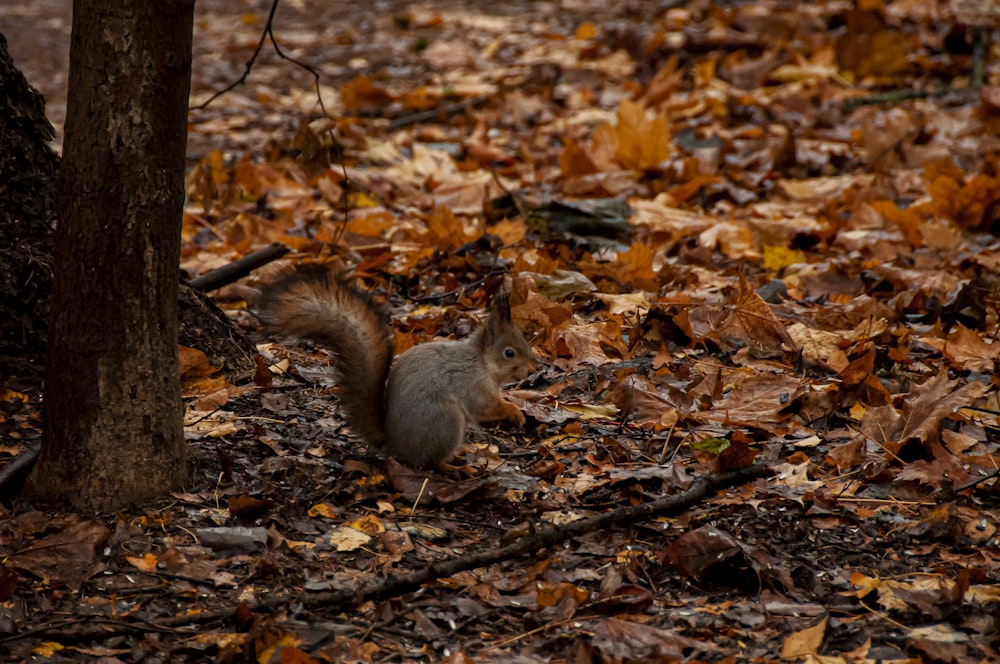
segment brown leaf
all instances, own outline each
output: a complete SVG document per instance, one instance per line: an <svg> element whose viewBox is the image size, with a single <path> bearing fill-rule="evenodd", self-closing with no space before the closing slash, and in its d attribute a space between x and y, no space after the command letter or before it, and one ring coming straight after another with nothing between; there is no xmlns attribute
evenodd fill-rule
<svg viewBox="0 0 1000 664"><path fill-rule="evenodd" d="M466 499L471 495L488 493L497 486L493 479L486 477L463 480L455 480L434 472L414 469L403 465L391 458L385 460L386 476L394 488L401 493L408 502L413 503L419 499L421 504L437 503L443 505Z"/></svg>
<svg viewBox="0 0 1000 664"><path fill-rule="evenodd" d="M861 440L855 440L835 446L831 449L827 456L828 460L834 464L840 473L844 473L852 469L861 465L866 460L865 448Z"/></svg>
<svg viewBox="0 0 1000 664"><path fill-rule="evenodd" d="M650 80L644 92L637 100L644 107L655 107L668 100L684 81L684 70L678 66L679 56L675 53L669 58Z"/></svg>
<svg viewBox="0 0 1000 664"><path fill-rule="evenodd" d="M801 380L794 376L776 373L764 373L748 377L735 385L724 399L716 401L713 405L713 410L707 413L697 413L696 417L726 422L732 425L739 424L765 428L787 420L791 416L782 411L790 410L796 400L805 388Z"/></svg>
<svg viewBox="0 0 1000 664"><path fill-rule="evenodd" d="M260 388L262 393L270 393L273 389L273 377L263 357L258 354L255 359L255 370L253 380L255 385Z"/></svg>
<svg viewBox="0 0 1000 664"><path fill-rule="evenodd" d="M752 465L761 449L752 447L750 439L741 431L735 431L730 440L730 445L723 450L714 460L714 465L716 472L727 472Z"/></svg>
<svg viewBox="0 0 1000 664"><path fill-rule="evenodd" d="M796 658L816 654L821 646L824 638L827 625L828 617L824 616L818 623L808 628L790 634L783 643L781 653L781 658Z"/></svg>
<svg viewBox="0 0 1000 664"><path fill-rule="evenodd" d="M63 530L36 541L28 548L7 557L7 563L14 567L31 573L40 578L62 582L72 589L79 589L83 581L89 577L97 563L97 556L110 534L109 530L102 524L93 520L81 520L70 525Z"/></svg>
<svg viewBox="0 0 1000 664"><path fill-rule="evenodd" d="M710 526L703 526L677 537L667 548L664 562L668 563L683 575L699 583L703 582L713 566L723 564L738 556L742 557L743 550L739 542L729 534Z"/></svg>
<svg viewBox="0 0 1000 664"><path fill-rule="evenodd" d="M608 661L661 661L667 658L679 660L686 658L690 652L705 652L715 650L712 646L703 641L698 641L680 635L671 630L660 629L639 623L613 618L607 618L597 623L593 629L592 645Z"/></svg>
<svg viewBox="0 0 1000 664"><path fill-rule="evenodd" d="M213 376L218 372L218 368L212 365L205 353L200 350L183 346L178 346L178 352L180 367L180 371L182 380L186 381Z"/></svg>
<svg viewBox="0 0 1000 664"><path fill-rule="evenodd" d="M5 602L10 599L16 590L18 577L17 574L12 571L5 566L0 565L0 602Z"/></svg>
<svg viewBox="0 0 1000 664"><path fill-rule="evenodd" d="M711 336L728 343L746 342L755 357L785 357L797 350L796 345L783 324L773 312L771 308L741 275L738 292L732 313L721 323Z"/></svg>
<svg viewBox="0 0 1000 664"><path fill-rule="evenodd" d="M958 370L985 372L990 371L1000 359L1000 344L995 341L989 343L976 331L959 324L953 332L948 335L947 339L943 339L926 336L921 338L922 342L940 351L952 364Z"/></svg>
<svg viewBox="0 0 1000 664"><path fill-rule="evenodd" d="M647 588L637 585L623 584L615 588L613 592L605 596L603 595L595 601L590 603L587 608L601 615L616 615L632 613L637 614L643 614L653 605L654 599L652 592Z"/></svg>
<svg viewBox="0 0 1000 664"><path fill-rule="evenodd" d="M244 493L239 495L228 498L227 503L230 513L234 518L251 520L263 515L271 509L274 505L274 501L270 499L262 499L253 497Z"/></svg>
<svg viewBox="0 0 1000 664"><path fill-rule="evenodd" d="M885 25L880 12L856 9L849 12L847 19L847 28L836 43L837 61L841 68L855 72L859 79L871 76L891 76L904 71L910 67L908 56L918 47L917 36L892 29Z"/></svg>
<svg viewBox="0 0 1000 664"><path fill-rule="evenodd" d="M559 162L561 174L566 178L589 175L599 173L601 169L587 151L573 137L567 137L564 141L563 149L559 155Z"/></svg>
<svg viewBox="0 0 1000 664"><path fill-rule="evenodd" d="M439 205L435 207L427 220L427 225L432 246L445 250L449 250L459 246L466 241L465 229L460 219L447 208Z"/></svg>
<svg viewBox="0 0 1000 664"><path fill-rule="evenodd" d="M389 103L393 100L393 95L373 82L370 78L359 76L344 84L340 89L342 99L345 109L352 111L374 110Z"/></svg>

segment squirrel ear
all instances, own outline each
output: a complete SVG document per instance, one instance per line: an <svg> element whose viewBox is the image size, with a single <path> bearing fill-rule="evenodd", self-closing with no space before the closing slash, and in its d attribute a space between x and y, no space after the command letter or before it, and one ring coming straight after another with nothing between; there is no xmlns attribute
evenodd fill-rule
<svg viewBox="0 0 1000 664"><path fill-rule="evenodd" d="M491 304L490 312L483 330L483 342L488 347L492 345L494 341L511 322L509 301L507 293L503 288L494 294Z"/></svg>
<svg viewBox="0 0 1000 664"><path fill-rule="evenodd" d="M511 322L511 316L509 300L509 295L506 289L502 288L494 294L491 306L491 319L494 315L499 322Z"/></svg>

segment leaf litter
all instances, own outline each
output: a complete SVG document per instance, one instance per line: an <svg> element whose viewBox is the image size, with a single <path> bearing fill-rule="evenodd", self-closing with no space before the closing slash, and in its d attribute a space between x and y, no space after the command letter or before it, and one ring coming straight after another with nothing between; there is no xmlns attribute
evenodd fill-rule
<svg viewBox="0 0 1000 664"><path fill-rule="evenodd" d="M294 249L290 256L215 294L234 320L259 339L264 372L224 376L194 349L181 350L195 476L187 491L119 514L88 518L36 511L21 501L3 509L2 648L12 658L202 661L805 661L985 661L998 658L997 311L1000 150L995 61L981 90L970 86L972 33L947 2L595 3L559 3L385 3L381 10L291 2L280 5L273 28L284 52L321 70L322 115L311 74L264 49L246 84L192 112L182 266L193 277L277 240ZM473 476L460 481L370 457L340 418L335 377L324 348L262 338L244 293L295 260L341 265L392 306L397 349L471 331L499 278L511 288L512 313L546 367L509 393L529 418L524 429L473 431L464 458ZM315 598L496 550L544 531L689 490L695 477L763 464L774 474L710 494L686 510L591 531L522 555L427 580L405 593L326 606ZM258 40L266 12L226 0L199 2L192 107L239 77ZM16 457L38 434L37 406L10 394L2 405L3 455Z"/></svg>

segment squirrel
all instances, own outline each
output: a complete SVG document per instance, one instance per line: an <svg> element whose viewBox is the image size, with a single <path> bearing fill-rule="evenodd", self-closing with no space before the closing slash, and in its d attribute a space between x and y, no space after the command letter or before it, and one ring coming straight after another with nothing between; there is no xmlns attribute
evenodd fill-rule
<svg viewBox="0 0 1000 664"><path fill-rule="evenodd" d="M259 315L271 332L318 341L334 351L334 366L339 374L340 394L347 423L373 448L411 467L430 467L445 471L460 470L450 463L464 441L467 428L476 423L508 420L520 425L526 421L519 408L501 396L501 384L526 378L537 366L531 349L512 321L507 293L501 290L493 298L487 322L464 340L430 342L413 346L393 361L394 347L391 320L386 307L376 302L371 293L352 286L346 279L320 266L301 265L263 288L258 303Z"/></svg>

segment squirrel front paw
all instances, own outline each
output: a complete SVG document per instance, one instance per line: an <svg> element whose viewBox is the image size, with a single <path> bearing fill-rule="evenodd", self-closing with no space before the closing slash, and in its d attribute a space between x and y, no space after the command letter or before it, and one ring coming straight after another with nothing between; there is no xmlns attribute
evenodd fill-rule
<svg viewBox="0 0 1000 664"><path fill-rule="evenodd" d="M503 420L510 421L518 425L522 425L526 422L525 417L521 409L512 403L502 399L499 404Z"/></svg>

